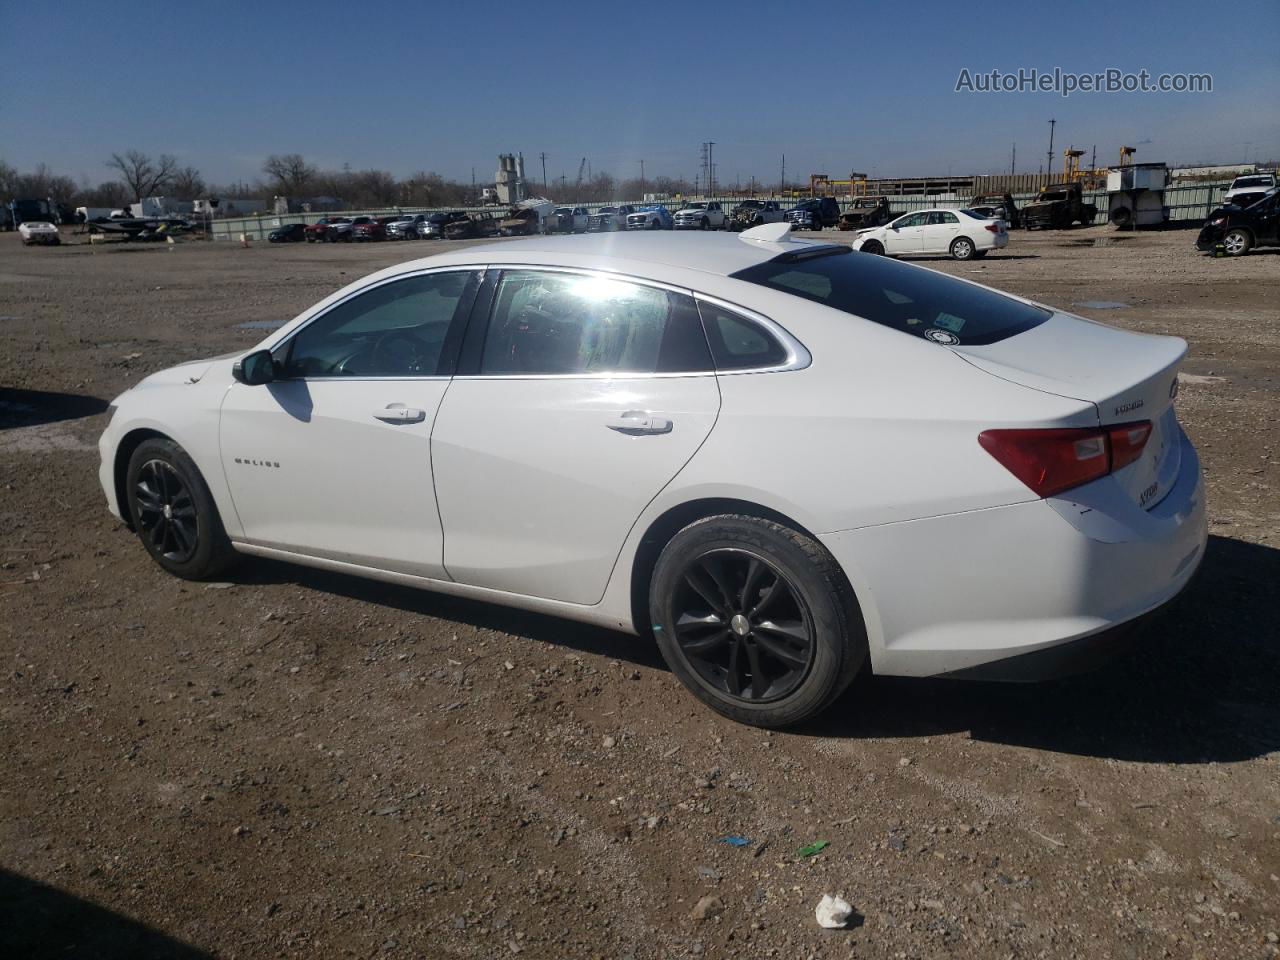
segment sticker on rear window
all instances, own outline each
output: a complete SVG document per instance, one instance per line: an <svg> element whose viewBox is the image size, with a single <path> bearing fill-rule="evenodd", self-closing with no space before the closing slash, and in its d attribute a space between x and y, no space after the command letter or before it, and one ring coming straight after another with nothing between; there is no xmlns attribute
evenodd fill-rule
<svg viewBox="0 0 1280 960"><path fill-rule="evenodd" d="M961 331L967 321L963 318L943 312L938 314L934 321L935 326L957 333Z"/></svg>
<svg viewBox="0 0 1280 960"><path fill-rule="evenodd" d="M936 328L930 328L924 331L924 336L934 342L945 345L958 345L961 341L955 334L949 331Z"/></svg>

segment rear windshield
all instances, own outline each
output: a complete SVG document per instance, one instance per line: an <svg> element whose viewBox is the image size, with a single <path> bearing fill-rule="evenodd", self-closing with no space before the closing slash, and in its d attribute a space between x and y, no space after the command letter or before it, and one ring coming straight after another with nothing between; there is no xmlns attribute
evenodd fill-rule
<svg viewBox="0 0 1280 960"><path fill-rule="evenodd" d="M734 278L791 294L906 333L943 344L983 345L998 342L1039 325L1051 316L1049 311L926 268L915 267L885 257L848 250L815 251L808 256L789 254L733 274Z"/></svg>

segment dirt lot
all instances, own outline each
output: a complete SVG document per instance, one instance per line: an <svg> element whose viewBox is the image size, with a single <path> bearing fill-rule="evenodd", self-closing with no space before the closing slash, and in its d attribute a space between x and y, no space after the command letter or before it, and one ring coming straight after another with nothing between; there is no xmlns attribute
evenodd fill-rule
<svg viewBox="0 0 1280 960"><path fill-rule="evenodd" d="M1197 256L1190 231L1123 237L1095 229L1014 236L1009 250L980 262L936 266L1128 328L1179 334L1192 344L1178 405L1208 474L1212 541L1199 578L1133 656L1091 676L1034 688L862 678L820 724L774 735L722 721L685 694L646 642L572 624L266 562L245 562L226 585L189 584L164 575L106 510L95 475L105 403L151 370L253 344L263 333L240 324L280 322L350 279L441 245L227 246L22 248L14 235L0 235L0 605L0 752L0 952L13 957L902 957L1260 958L1280 955L1280 497L1280 250L1228 261ZM823 892L843 894L858 911L850 931L819 930L812 911ZM690 916L703 897L717 897L705 920ZM808 859L796 850L819 839L831 845ZM731 833L750 838L742 849L719 841Z"/></svg>

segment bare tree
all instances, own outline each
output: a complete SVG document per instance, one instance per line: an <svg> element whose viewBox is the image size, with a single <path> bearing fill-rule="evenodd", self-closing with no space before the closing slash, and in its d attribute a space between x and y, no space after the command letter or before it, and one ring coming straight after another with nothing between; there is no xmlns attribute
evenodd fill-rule
<svg viewBox="0 0 1280 960"><path fill-rule="evenodd" d="M167 188L177 199L190 200L197 199L206 193L206 186L199 171L190 165L174 171Z"/></svg>
<svg viewBox="0 0 1280 960"><path fill-rule="evenodd" d="M167 185L177 169L177 159L167 154L162 154L154 161L149 155L136 150L129 150L124 155L114 154L105 165L118 171L125 186L138 202L145 197L156 195Z"/></svg>
<svg viewBox="0 0 1280 960"><path fill-rule="evenodd" d="M277 193L287 196L302 196L317 174L316 169L307 163L302 155L294 153L283 155L270 155L263 164L262 171L273 180L273 186Z"/></svg>

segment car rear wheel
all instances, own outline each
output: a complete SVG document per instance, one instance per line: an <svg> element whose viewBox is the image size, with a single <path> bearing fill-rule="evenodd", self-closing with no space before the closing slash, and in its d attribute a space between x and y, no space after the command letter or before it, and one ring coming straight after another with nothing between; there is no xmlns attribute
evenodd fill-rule
<svg viewBox="0 0 1280 960"><path fill-rule="evenodd" d="M226 570L237 558L224 529L211 495L198 469L182 447L167 438L152 438L141 443L131 456L126 474L128 507L137 535L156 563L170 573L185 579L198 580L208 579Z"/></svg>
<svg viewBox="0 0 1280 960"><path fill-rule="evenodd" d="M723 515L699 520L677 533L662 551L651 580L650 611L657 642L666 662L684 685L708 706L735 721L763 727L782 727L799 723L820 713L848 686L866 659L866 638L857 604L834 558L815 540L781 524L749 516Z"/></svg>
<svg viewBox="0 0 1280 960"><path fill-rule="evenodd" d="M972 259L975 253L975 247L973 243L969 238L963 237L958 237L952 243L950 247L950 253L953 258L960 261Z"/></svg>
<svg viewBox="0 0 1280 960"><path fill-rule="evenodd" d="M1248 232L1242 229L1236 228L1227 232L1223 239L1223 247L1228 256L1241 256L1247 253L1252 245L1252 239Z"/></svg>

